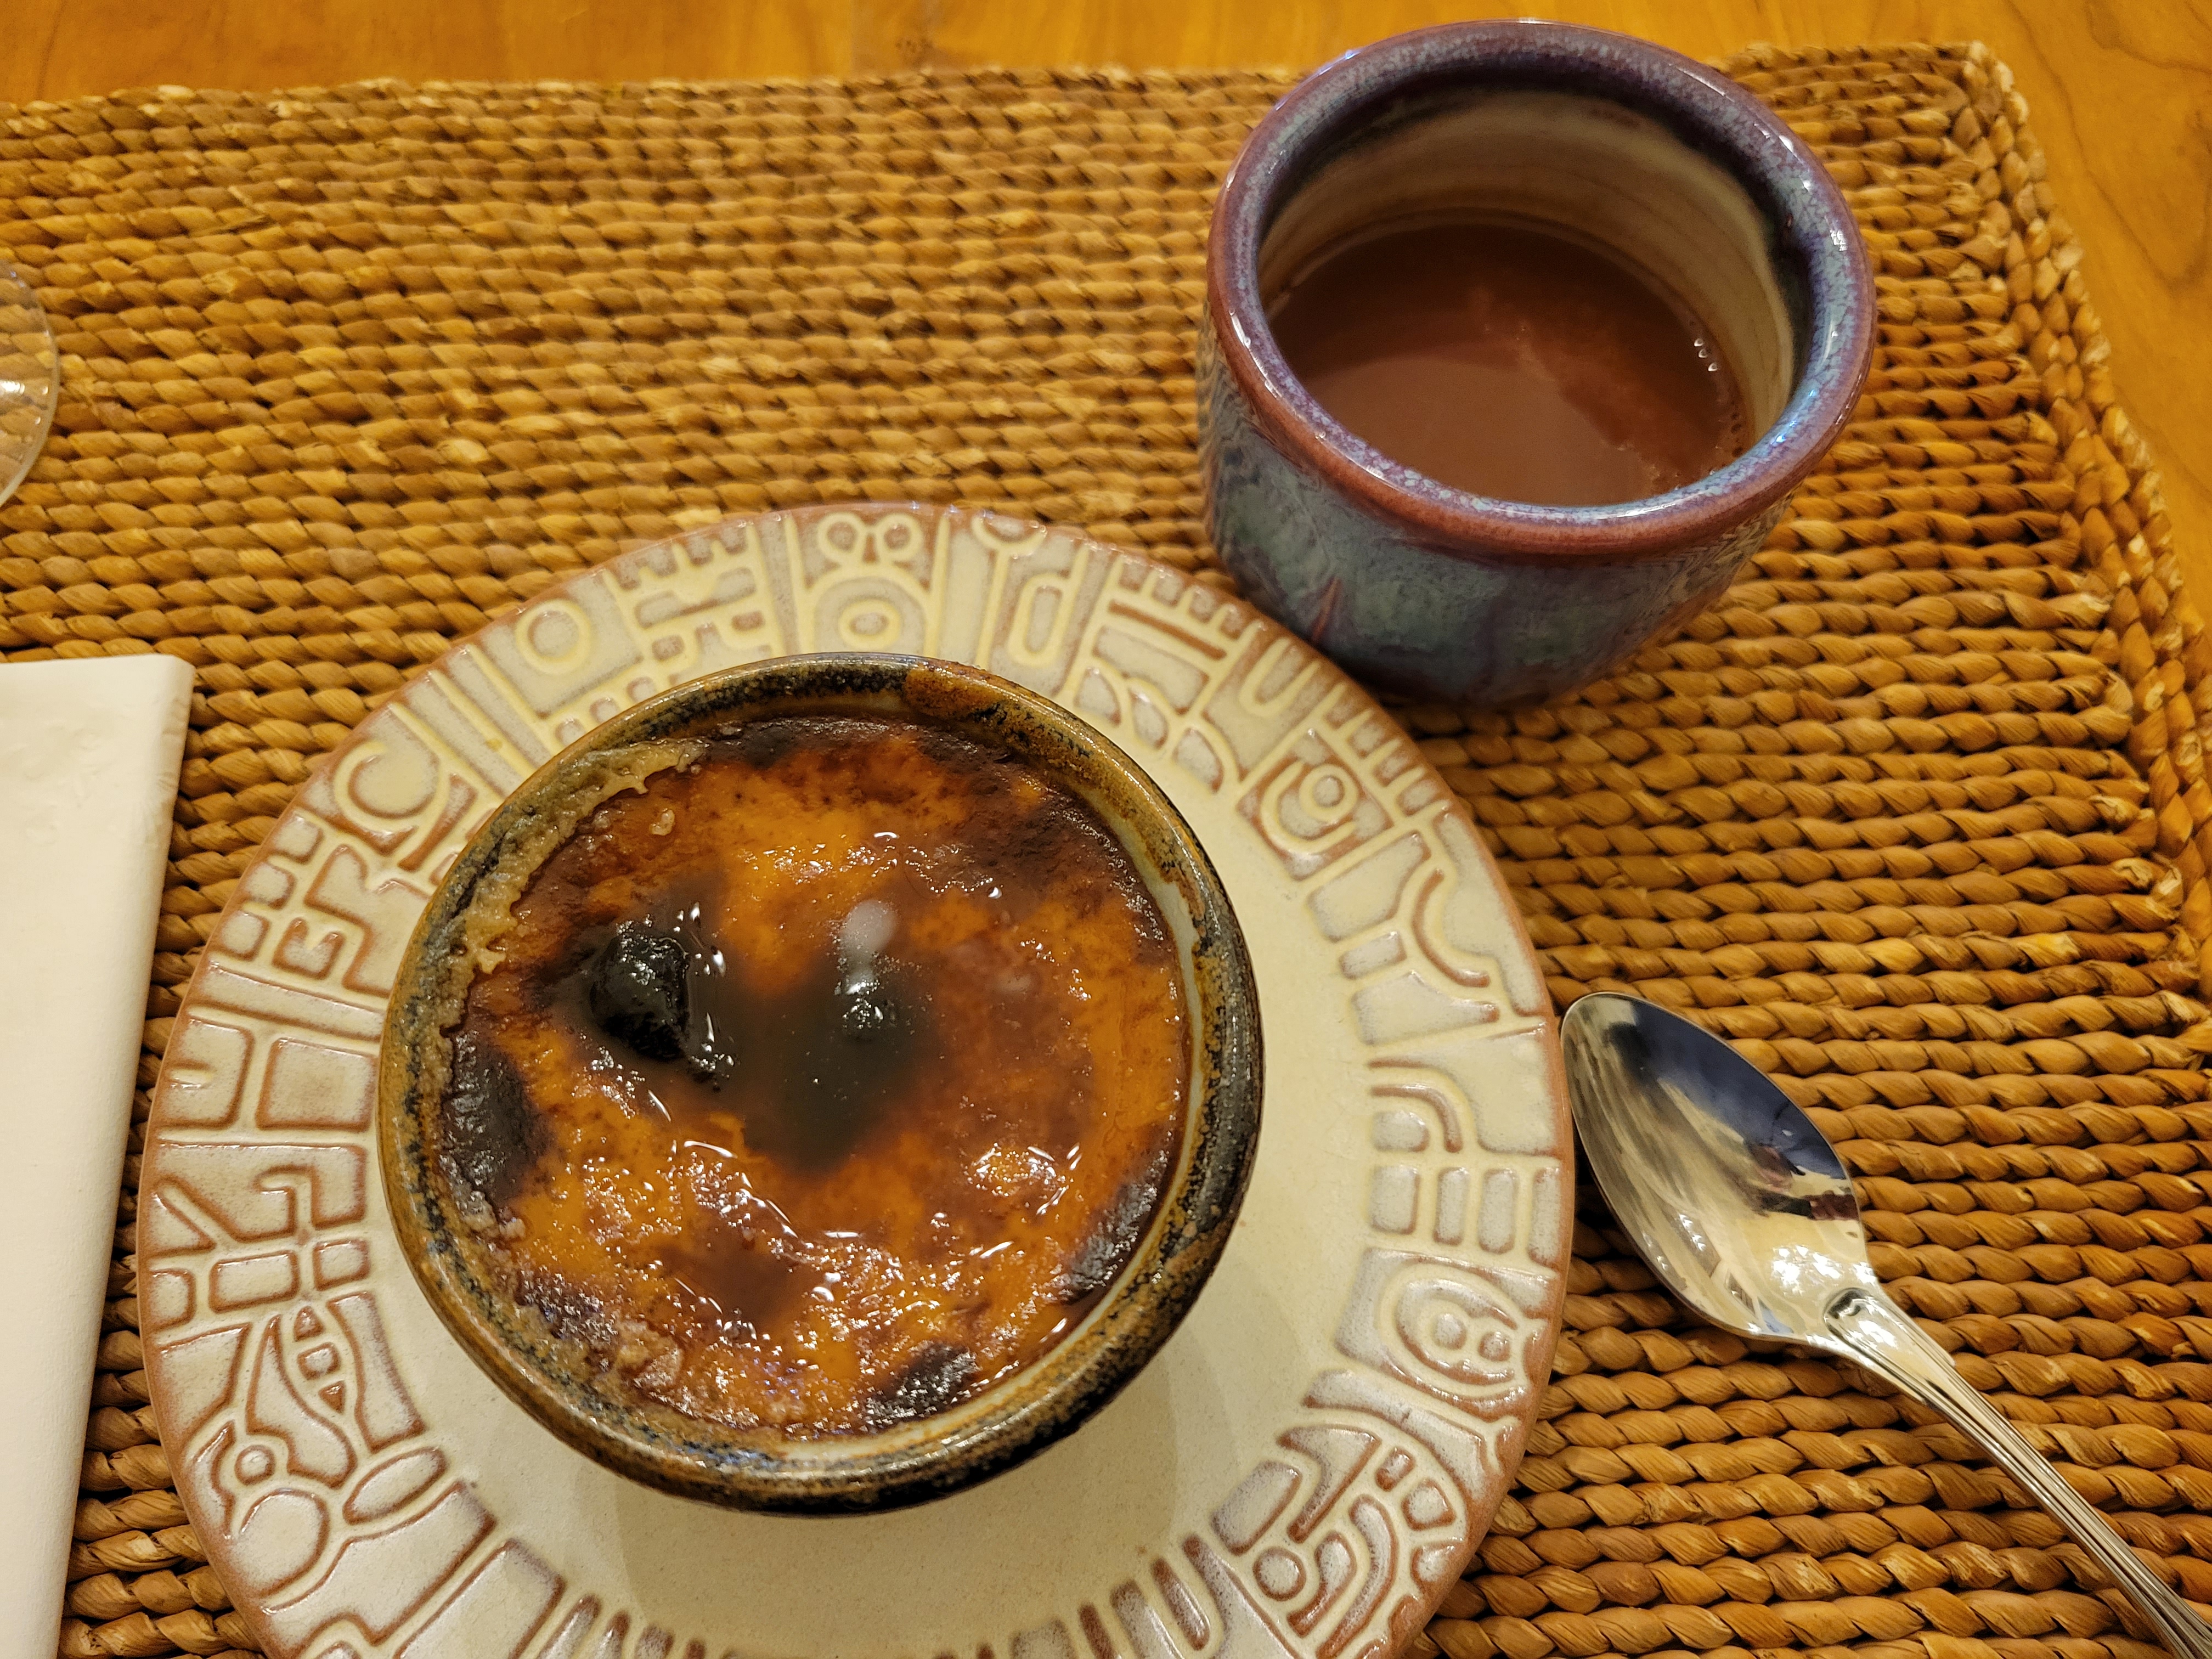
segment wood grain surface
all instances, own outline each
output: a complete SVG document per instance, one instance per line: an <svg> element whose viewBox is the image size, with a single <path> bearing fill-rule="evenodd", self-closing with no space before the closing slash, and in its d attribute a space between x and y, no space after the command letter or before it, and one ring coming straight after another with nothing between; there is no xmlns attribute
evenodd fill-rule
<svg viewBox="0 0 2212 1659"><path fill-rule="evenodd" d="M1981 38L2014 67L2045 152L2058 199L2080 233L2119 385L2160 466L2179 544L2201 607L2212 613L2212 3L2201 0L1594 0L1552 6L1449 5L1435 0L0 0L0 100L20 102L162 83L262 89L368 78L515 80L852 75L934 65L1118 63L1133 66L1304 65L1386 33L1460 16L1540 14L1632 31L1709 58L1757 40L1802 45Z"/></svg>

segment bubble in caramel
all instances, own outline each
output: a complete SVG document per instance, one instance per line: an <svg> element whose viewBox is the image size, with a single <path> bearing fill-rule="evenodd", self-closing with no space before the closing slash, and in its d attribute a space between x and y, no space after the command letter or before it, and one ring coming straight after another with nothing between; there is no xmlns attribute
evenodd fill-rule
<svg viewBox="0 0 2212 1659"><path fill-rule="evenodd" d="M586 812L478 943L478 963L452 1029L439 1154L447 1183L467 1200L507 1291L623 1389L704 1422L808 1437L869 1433L944 1411L1048 1352L1111 1284L1144 1238L1177 1154L1192 1046L1176 945L1133 860L1087 804L1046 775L973 738L915 719L796 714L691 744Z"/></svg>

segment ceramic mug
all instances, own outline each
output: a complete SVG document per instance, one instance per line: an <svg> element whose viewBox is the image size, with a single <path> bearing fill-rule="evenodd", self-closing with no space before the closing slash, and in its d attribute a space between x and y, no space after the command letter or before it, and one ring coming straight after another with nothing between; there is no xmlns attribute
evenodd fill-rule
<svg viewBox="0 0 2212 1659"><path fill-rule="evenodd" d="M1756 100L1717 71L1666 49L1611 32L1544 21L1455 23L1401 35L1345 55L1297 86L1257 125L1224 184L1212 218L1198 396L1210 531L1225 563L1253 600L1364 679L1458 704L1503 706L1541 701L1590 682L1718 596L1855 410L1870 355L1875 293L1862 240L1841 194L1813 153ZM1387 457L1339 424L1297 380L1269 329L1267 307L1297 272L1351 234L1389 222L1463 212L1507 218L1595 240L1685 301L1712 331L1736 374L1757 437L1736 460L1668 493L1615 505L1558 507L1481 496L1450 489Z"/></svg>

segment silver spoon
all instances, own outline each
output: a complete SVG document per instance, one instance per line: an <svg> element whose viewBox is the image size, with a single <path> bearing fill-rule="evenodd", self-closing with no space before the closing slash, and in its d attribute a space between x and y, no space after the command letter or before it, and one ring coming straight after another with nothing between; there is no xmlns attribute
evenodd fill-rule
<svg viewBox="0 0 2212 1659"><path fill-rule="evenodd" d="M1659 1277L1696 1312L1737 1334L1800 1342L1856 1363L1950 1419L2054 1516L2132 1598L2172 1653L2186 1659L2212 1659L2212 1626L2159 1578L2101 1516L1954 1368L1947 1355L1886 1297L1871 1267L1852 1186L1834 1150L1793 1102L1725 1042L1678 1016L1630 996L1594 993L1571 1005L1561 1024L1576 1125L1598 1184L1617 1218Z"/></svg>

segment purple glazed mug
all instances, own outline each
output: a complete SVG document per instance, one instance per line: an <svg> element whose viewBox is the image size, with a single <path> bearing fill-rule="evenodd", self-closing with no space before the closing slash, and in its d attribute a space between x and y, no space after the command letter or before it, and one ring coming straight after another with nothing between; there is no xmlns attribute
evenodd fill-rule
<svg viewBox="0 0 2212 1659"><path fill-rule="evenodd" d="M1861 239L1841 194L1814 155L1753 98L1714 70L1668 50L1611 32L1540 21L1445 24L1346 53L1296 87L1258 124L1226 179L1213 213L1197 385L1210 530L1224 562L1255 602L1365 679L1460 705L1506 706L1542 701L1595 679L1717 597L1777 521L1788 499L1853 412L1870 358L1874 289ZM1387 457L1334 421L1296 380L1269 330L1267 307L1297 271L1351 234L1387 222L1463 211L1556 228L1604 246L1683 299L1713 332L1735 374L1757 436L1736 460L1668 493L1612 506L1555 507L1482 496L1449 489Z"/></svg>

